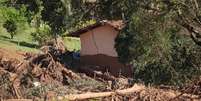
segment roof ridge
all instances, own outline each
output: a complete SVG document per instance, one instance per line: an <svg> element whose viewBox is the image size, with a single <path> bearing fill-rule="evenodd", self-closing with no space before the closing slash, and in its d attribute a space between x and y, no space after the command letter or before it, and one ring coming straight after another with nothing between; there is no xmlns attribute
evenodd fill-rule
<svg viewBox="0 0 201 101"><path fill-rule="evenodd" d="M114 29L119 31L120 30L125 26L125 22L124 24L123 20L100 20L102 21L98 21L94 24L89 25L80 29L70 33L70 36L79 37L80 34L81 36L81 34L93 29L97 28L98 27L102 26L106 24L114 28Z"/></svg>

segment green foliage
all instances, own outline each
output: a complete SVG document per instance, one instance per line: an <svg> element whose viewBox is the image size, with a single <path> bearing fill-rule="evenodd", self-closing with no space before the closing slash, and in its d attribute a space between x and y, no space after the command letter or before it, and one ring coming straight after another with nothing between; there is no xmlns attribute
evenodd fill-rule
<svg viewBox="0 0 201 101"><path fill-rule="evenodd" d="M170 38L169 34L164 32L148 33L142 33L140 29L137 28L142 28L143 25L140 23L143 21L140 21L139 17L133 17L132 23L126 27L118 37L116 40L116 48L119 55L121 61L125 63L133 64L135 69L134 78L138 79L142 79L145 83L151 83L162 82L161 80L167 81L168 82L166 78L170 75L164 72L167 70L168 64L168 56L170 52L171 45Z"/></svg>
<svg viewBox="0 0 201 101"><path fill-rule="evenodd" d="M159 59L157 60L150 61L142 66L141 63L141 61L135 64L136 68L134 75L135 78L141 81L145 82L145 84L150 84L148 83L155 84L159 84L174 85L181 86L185 83L192 80L194 78L198 76L200 76L201 72L200 69L200 65L201 63L199 62L201 58L200 57L201 53L200 52L201 48L194 45L191 40L191 42L186 42L190 45L188 46L184 45L184 43L171 43L174 44L171 50L172 52L169 54L168 55L169 58L164 57Z"/></svg>
<svg viewBox="0 0 201 101"><path fill-rule="evenodd" d="M41 45L43 45L44 44L52 38L51 29L47 24L41 24L36 30L35 32L31 33L32 36L34 41L36 41Z"/></svg>
<svg viewBox="0 0 201 101"><path fill-rule="evenodd" d="M52 39L55 34L61 34L66 30L65 27L66 25L70 25L71 19L68 20L68 23L66 20L72 12L71 11L70 1L72 0L53 0L49 1L39 0L0 0L0 35L1 33L0 40L0 45L1 47L12 48L17 48L17 50L30 51L39 51L37 50L38 44L36 43L40 43L40 46L45 40L49 40ZM15 32L16 32L14 39L10 40L7 38L9 34L4 30L1 29L3 29L3 25L7 20L10 21L10 20L15 22L16 28L17 28ZM65 44L66 46L72 50L76 49L77 50L81 49L80 48L80 44L79 40L67 40ZM48 28L40 27L44 25L45 22L45 25L49 26ZM65 26L60 26L53 23L57 23L63 25ZM53 27L55 28L59 28L59 30L54 30ZM43 31L47 29L51 31ZM45 36L44 40L41 38ZM47 18L43 16L47 16L49 18ZM53 26L56 25L56 27ZM36 41L38 42L33 42Z"/></svg>
<svg viewBox="0 0 201 101"><path fill-rule="evenodd" d="M26 8L26 12L25 15L28 19L29 23L36 22L46 22L51 28L52 34L54 35L58 34L61 35L64 31L65 33L66 20L68 16L71 12L70 13L70 9L68 5L70 5L70 0L35 0L16 0L14 3L13 0L7 0L6 4L8 4L8 7L13 7L17 9L22 9L20 8L24 7ZM11 4L13 5L10 5Z"/></svg>
<svg viewBox="0 0 201 101"><path fill-rule="evenodd" d="M182 18L190 20L195 18L192 13L189 12L193 10L193 8L189 8L187 11L187 8L192 6L190 2L176 0L175 2L171 1L164 2L160 0L156 3L154 0L150 0L150 2L143 2L137 1L132 3L137 4L137 9L129 9L130 13L126 19L128 22L126 26L116 40L116 47L120 60L125 63L133 64L134 70L135 71L134 76L135 79L140 80L146 83L157 84L166 84L181 85L186 82L197 76L201 75L200 72L200 57L200 47L196 46L191 39L191 37L184 38L180 37L188 34L188 32L180 34L182 33L179 31L184 29L180 25L184 22ZM193 58L197 60L191 61L189 60ZM187 7L182 4L186 2ZM180 12L180 14L177 13Z"/></svg>
<svg viewBox="0 0 201 101"><path fill-rule="evenodd" d="M24 15L25 10L24 12L25 8L20 8L22 9L18 10L12 7L4 7L4 6L0 8L0 12L3 17L3 19L8 20L12 20L19 24L20 24L26 21L26 18L24 17L25 13Z"/></svg>
<svg viewBox="0 0 201 101"><path fill-rule="evenodd" d="M133 11L137 9L136 1L137 2L139 1L137 0L96 0L96 2L94 3L90 3L86 1L88 0L71 0L72 8L73 13L74 13L73 17L76 17L77 20L89 20L93 19L98 20L109 19L107 20L123 19L129 17L130 14L132 14L131 11Z"/></svg>
<svg viewBox="0 0 201 101"><path fill-rule="evenodd" d="M90 20L86 21L81 21L77 23L75 27L78 29L85 27L89 25L95 24L97 22L94 20Z"/></svg>
<svg viewBox="0 0 201 101"><path fill-rule="evenodd" d="M16 33L17 27L16 23L12 20L7 20L3 25L3 27L7 29L7 32L9 32L11 37L12 40L13 38Z"/></svg>
<svg viewBox="0 0 201 101"><path fill-rule="evenodd" d="M67 16L66 11L67 13L66 9L61 0L52 0L46 1L48 0L42 0L44 9L43 10L41 14L42 16L42 20L48 23L48 24L51 28L53 33L51 34L62 34L65 30L66 22L65 24L65 20L66 16L65 18L66 14Z"/></svg>
<svg viewBox="0 0 201 101"><path fill-rule="evenodd" d="M21 26L21 25L26 23L26 17L25 19L24 14L23 12L24 8L19 9L21 10L17 10L14 8L10 7L6 8L8 7L0 7L0 14L1 12L0 16L1 15L4 22L3 21L3 26L7 31L10 35L12 40L15 34L16 36L18 28L18 27ZM24 27L20 27L19 29L21 29Z"/></svg>
<svg viewBox="0 0 201 101"><path fill-rule="evenodd" d="M66 33L75 31L85 27L89 25L95 24L97 22L94 20L85 20L87 21L83 20L85 21L77 21L76 23L74 22L71 23L71 25L67 26L67 30Z"/></svg>
<svg viewBox="0 0 201 101"><path fill-rule="evenodd" d="M152 33L140 33L140 31L131 24L130 26L126 26L130 28L125 28L116 40L117 44L116 45L117 51L120 57L120 60L125 63L133 64L134 70L134 79L141 81L142 81L146 84L155 84L160 85L158 84L175 85L180 86L185 83L189 81L193 78L197 76L201 75L200 65L201 65L200 59L201 52L200 54L201 49L200 47L195 45L191 39L190 41L190 37L185 37L182 35L178 34L179 29L175 27L164 32ZM133 23L136 23L136 20L134 20Z"/></svg>

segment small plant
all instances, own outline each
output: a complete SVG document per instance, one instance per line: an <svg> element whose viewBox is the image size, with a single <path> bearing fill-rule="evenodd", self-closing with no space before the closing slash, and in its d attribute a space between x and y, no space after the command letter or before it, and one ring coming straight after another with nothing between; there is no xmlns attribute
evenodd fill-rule
<svg viewBox="0 0 201 101"><path fill-rule="evenodd" d="M16 21L11 20L7 20L3 25L3 27L8 31L6 32L10 33L10 38L13 39L14 35L16 35L17 26L15 22Z"/></svg>

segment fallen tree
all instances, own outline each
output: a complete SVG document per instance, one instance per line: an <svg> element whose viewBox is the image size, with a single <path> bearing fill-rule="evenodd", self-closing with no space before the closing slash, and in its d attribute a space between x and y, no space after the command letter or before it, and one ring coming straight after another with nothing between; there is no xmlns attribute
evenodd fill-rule
<svg viewBox="0 0 201 101"><path fill-rule="evenodd" d="M158 95L154 95L156 96L149 94L151 95L146 95L147 92L156 93L151 91L154 91L142 85L137 85L136 83L133 87L121 90L117 90L108 92L100 92L96 93L94 92L90 92L83 94L75 94L67 95L63 97L58 97L59 99L72 100L82 100L98 98L112 97L117 96L127 96L129 95L133 97L131 97L129 98L133 100L131 101L138 101L143 99L143 101L145 100L148 101L164 101L164 100L168 101L172 101L184 99L190 99L194 101L199 101L199 96L197 95L192 95L184 93L172 91L171 90L167 91L158 92L157 91ZM135 95L132 96L132 94L133 94ZM154 90L156 90L155 88Z"/></svg>
<svg viewBox="0 0 201 101"><path fill-rule="evenodd" d="M134 92L138 92L146 88L143 86L138 86L136 85L132 87L127 89L113 91L109 92L104 92L94 93L88 92L90 93L81 94L67 95L66 94L65 99L70 100L82 100L92 98L107 97L111 96L114 95L112 96L117 95L124 95L129 94Z"/></svg>

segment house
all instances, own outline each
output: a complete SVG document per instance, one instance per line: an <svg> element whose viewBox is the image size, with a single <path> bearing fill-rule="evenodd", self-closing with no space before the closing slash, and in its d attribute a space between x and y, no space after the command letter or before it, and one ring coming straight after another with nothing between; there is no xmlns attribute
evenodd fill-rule
<svg viewBox="0 0 201 101"><path fill-rule="evenodd" d="M99 68L95 68L102 71L107 71L114 75L115 76L119 76L120 74L124 76L129 77L132 75L132 70L130 67L123 64L118 61L118 55L115 48L115 39L119 33L119 32L123 27L124 25L122 20L114 21L110 21L104 20L88 26L84 28L78 30L74 32L70 33L70 36L75 37L80 37L81 42L80 59L81 63L83 64L99 66Z"/></svg>

